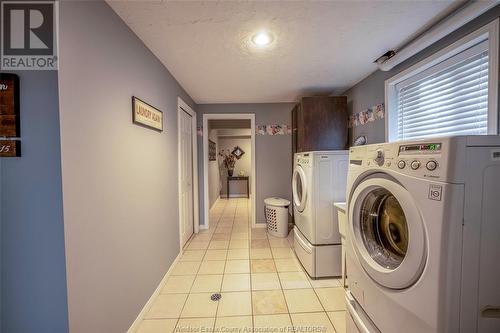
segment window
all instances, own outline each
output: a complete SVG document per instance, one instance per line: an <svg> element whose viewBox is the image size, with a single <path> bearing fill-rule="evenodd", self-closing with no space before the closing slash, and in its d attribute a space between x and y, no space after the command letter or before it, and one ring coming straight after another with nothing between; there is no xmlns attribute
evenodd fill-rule
<svg viewBox="0 0 500 333"><path fill-rule="evenodd" d="M440 136L497 134L498 124L497 96L498 92L498 20L491 23L403 72L386 81L387 129L387 141L407 140Z"/></svg>

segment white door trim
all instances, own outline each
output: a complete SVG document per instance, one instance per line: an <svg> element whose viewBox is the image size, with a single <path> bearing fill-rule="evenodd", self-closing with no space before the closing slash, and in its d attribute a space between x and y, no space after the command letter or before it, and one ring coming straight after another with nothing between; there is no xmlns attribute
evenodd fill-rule
<svg viewBox="0 0 500 333"><path fill-rule="evenodd" d="M204 183L204 218L205 224L203 228L209 228L209 206L208 179L208 130L207 132L208 125L208 121L214 119L248 119L251 123L251 175L250 184L251 192L250 196L252 213L251 221L252 225L252 229L256 227L256 168L255 129L255 114L251 113L246 114L240 113L229 113L225 114L203 114L203 161Z"/></svg>
<svg viewBox="0 0 500 333"><path fill-rule="evenodd" d="M199 205L198 174L197 149L197 123L196 114L190 106L179 97L178 98L178 108L177 119L178 137L177 135L178 143L178 200L179 212L178 216L179 222L179 237L180 251L182 252L183 243L182 245L181 224L182 222L180 216L182 207L181 206L181 160L180 156L181 150L181 140L180 112L185 112L192 117L192 145L193 177L193 213L194 233L199 233Z"/></svg>

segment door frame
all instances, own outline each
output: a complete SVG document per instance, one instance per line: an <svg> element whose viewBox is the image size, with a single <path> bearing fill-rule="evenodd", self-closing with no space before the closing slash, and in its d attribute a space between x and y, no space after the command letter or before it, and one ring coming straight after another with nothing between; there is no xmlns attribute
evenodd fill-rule
<svg viewBox="0 0 500 333"><path fill-rule="evenodd" d="M179 97L178 98L177 127L178 153L177 151L178 161L178 199L179 215L178 213L179 221L179 238L180 250L182 253L183 247L182 241L181 226L182 221L181 217L182 205L181 199L182 195L181 172L181 138L180 113L184 112L188 114L192 117L192 160L193 166L192 170L193 174L193 223L194 227L193 230L196 235L199 231L199 202L198 198L199 194L198 183L198 172L197 149L197 121L196 114L192 108Z"/></svg>
<svg viewBox="0 0 500 333"><path fill-rule="evenodd" d="M251 191L250 195L251 207L252 210L251 215L251 220L252 228L256 228L256 166L255 123L255 113L229 113L219 114L215 113L213 114L203 114L203 163L204 185L203 189L204 193L204 218L205 224L200 228L209 229L209 210L208 171L208 136L209 134L207 130L209 120L215 120L213 119L222 120L243 119L250 120L251 124L251 173L250 187Z"/></svg>

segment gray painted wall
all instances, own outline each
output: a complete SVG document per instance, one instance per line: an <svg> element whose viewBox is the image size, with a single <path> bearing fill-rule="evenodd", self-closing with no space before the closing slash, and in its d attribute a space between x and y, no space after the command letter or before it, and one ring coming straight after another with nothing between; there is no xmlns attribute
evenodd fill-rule
<svg viewBox="0 0 500 333"><path fill-rule="evenodd" d="M256 219L257 223L265 223L263 212L264 207L263 200L268 197L277 196L291 200L291 194L292 158L291 149L291 135L279 135L275 136L257 135L255 156L256 160L256 210L257 214ZM203 104L197 106L198 120L199 127L203 125L203 114L214 113L254 113L256 125L277 124L286 124L291 125L291 111L295 103L263 103L261 104ZM198 135L199 187L200 213L200 224L204 224L203 175L203 152L202 137Z"/></svg>
<svg viewBox="0 0 500 333"><path fill-rule="evenodd" d="M348 110L350 114L354 114L379 103L383 103L385 98L385 80L395 75L440 50L495 19L500 16L500 5L490 10L468 24L457 30L389 71L383 72L378 70L370 75L348 90L342 95L347 95L348 101ZM353 128L350 132L351 141L360 135L366 135L369 143L385 142L385 124L384 120L377 120L366 125Z"/></svg>
<svg viewBox="0 0 500 333"><path fill-rule="evenodd" d="M0 216L1 310L0 331L5 333L30 332L68 332L68 327L62 195L61 182L59 113L58 94L58 74L54 71L22 71L15 73L20 76L22 158L0 158Z"/></svg>
<svg viewBox="0 0 500 333"><path fill-rule="evenodd" d="M159 60L151 53L106 3L99 1L76 2L63 0L60 4L60 70L59 75L61 119L62 165L68 289L69 325L72 333L104 332L110 333L126 331L156 288L179 252L177 152L177 97L181 96L188 104L195 104ZM134 95L164 111L164 131L160 133L132 124L130 98Z"/></svg>

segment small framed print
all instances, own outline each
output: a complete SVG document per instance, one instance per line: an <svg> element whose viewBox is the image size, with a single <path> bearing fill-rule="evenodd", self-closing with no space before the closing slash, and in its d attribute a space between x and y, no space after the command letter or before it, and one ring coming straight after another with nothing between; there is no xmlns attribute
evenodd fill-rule
<svg viewBox="0 0 500 333"><path fill-rule="evenodd" d="M236 146L232 152L232 156L233 155L239 160L245 153L238 145L237 148Z"/></svg>
<svg viewBox="0 0 500 333"><path fill-rule="evenodd" d="M20 137L20 99L19 78L17 74L0 73L0 137Z"/></svg>
<svg viewBox="0 0 500 333"><path fill-rule="evenodd" d="M163 112L158 109L134 96L132 98L133 123L135 124L161 132L163 131Z"/></svg>
<svg viewBox="0 0 500 333"><path fill-rule="evenodd" d="M21 141L19 140L0 140L0 157L21 157Z"/></svg>
<svg viewBox="0 0 500 333"><path fill-rule="evenodd" d="M211 140L209 140L209 151L208 149L209 157L209 161L216 161L217 157L216 159L217 152L216 154L216 143Z"/></svg>

